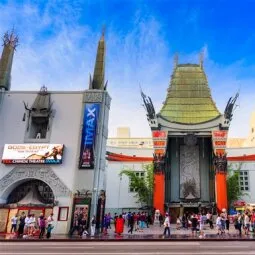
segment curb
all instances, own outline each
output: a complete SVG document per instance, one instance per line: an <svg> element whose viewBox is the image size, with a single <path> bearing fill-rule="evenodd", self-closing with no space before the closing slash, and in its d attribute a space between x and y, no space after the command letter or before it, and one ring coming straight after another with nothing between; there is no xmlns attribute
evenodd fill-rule
<svg viewBox="0 0 255 255"><path fill-rule="evenodd" d="M217 242L215 241L227 242L231 241L236 242L244 241L245 242L251 241L255 242L255 239L241 239L235 238L237 239L225 238L220 238L202 239L198 238L188 239L183 238L175 239L168 238L164 239L159 239L161 238L155 239L150 238L144 239L123 239L119 238L121 239L4 239L0 240L0 244L2 242L10 242L8 243L17 242L192 242L196 241L203 242Z"/></svg>

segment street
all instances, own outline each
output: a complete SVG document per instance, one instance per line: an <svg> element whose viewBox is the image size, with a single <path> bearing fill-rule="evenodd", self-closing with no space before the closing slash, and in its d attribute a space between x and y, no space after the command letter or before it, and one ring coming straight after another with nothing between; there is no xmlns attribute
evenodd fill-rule
<svg viewBox="0 0 255 255"><path fill-rule="evenodd" d="M31 254L36 255L45 255L49 254L54 255L111 255L117 254L122 255L144 255L148 254L167 255L178 254L186 255L201 254L205 255L228 254L238 255L249 254L255 254L255 242L236 241L234 242L229 241L199 242L194 241L188 242L176 242L172 241L166 242L103 242L90 242L24 242L20 243L10 242L0 242L0 255L16 254L19 255L27 255Z"/></svg>

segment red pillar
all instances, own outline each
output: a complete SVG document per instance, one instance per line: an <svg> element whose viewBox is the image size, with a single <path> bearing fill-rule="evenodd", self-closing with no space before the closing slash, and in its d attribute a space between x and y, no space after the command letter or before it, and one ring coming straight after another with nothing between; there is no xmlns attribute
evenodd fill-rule
<svg viewBox="0 0 255 255"><path fill-rule="evenodd" d="M215 180L216 184L216 191L215 189L216 195L216 203L218 212L222 212L222 209L228 209L227 191L227 174L225 173L220 172L216 172Z"/></svg>
<svg viewBox="0 0 255 255"><path fill-rule="evenodd" d="M158 173L154 173L154 186L153 201L153 205L156 210L159 209L162 214L164 213L164 209L165 193L165 177L164 173L160 172Z"/></svg>

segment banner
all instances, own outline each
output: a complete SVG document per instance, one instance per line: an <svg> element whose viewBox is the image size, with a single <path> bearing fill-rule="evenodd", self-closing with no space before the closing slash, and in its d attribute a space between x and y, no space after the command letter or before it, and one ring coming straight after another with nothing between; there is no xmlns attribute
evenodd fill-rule
<svg viewBox="0 0 255 255"><path fill-rule="evenodd" d="M2 159L2 163L5 164L60 164L62 163L62 159L64 146L63 144L5 144Z"/></svg>
<svg viewBox="0 0 255 255"><path fill-rule="evenodd" d="M223 130L225 131L212 131L212 143L215 155L216 154L224 154L225 152L227 142L228 132L228 131Z"/></svg>
<svg viewBox="0 0 255 255"><path fill-rule="evenodd" d="M92 169L94 168L95 150L96 142L97 128L97 124L99 117L100 104L98 103L89 103L85 105L85 106L83 122L83 126L81 144L80 154L79 167L81 169Z"/></svg>
<svg viewBox="0 0 255 255"><path fill-rule="evenodd" d="M152 135L153 141L154 152L155 154L164 155L166 150L167 142L167 133L166 131L156 130L157 131L152 131Z"/></svg>

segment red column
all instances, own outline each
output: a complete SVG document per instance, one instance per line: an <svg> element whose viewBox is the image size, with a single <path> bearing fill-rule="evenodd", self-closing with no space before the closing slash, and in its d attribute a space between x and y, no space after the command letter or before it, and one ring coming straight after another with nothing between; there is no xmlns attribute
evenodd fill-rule
<svg viewBox="0 0 255 255"><path fill-rule="evenodd" d="M216 203L218 212L222 212L222 210L223 208L228 209L227 191L227 174L225 173L219 172L218 173L216 169L216 174L215 179L216 185L215 193L216 191Z"/></svg>
<svg viewBox="0 0 255 255"><path fill-rule="evenodd" d="M165 177L164 173L160 172L158 173L154 173L154 186L153 201L153 205L156 210L159 209L161 213L164 213L164 209L165 193Z"/></svg>

